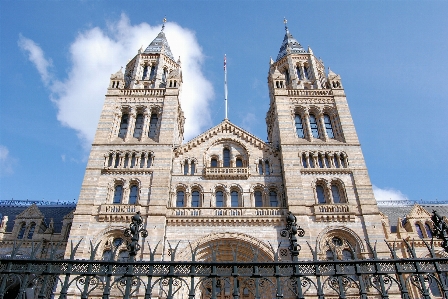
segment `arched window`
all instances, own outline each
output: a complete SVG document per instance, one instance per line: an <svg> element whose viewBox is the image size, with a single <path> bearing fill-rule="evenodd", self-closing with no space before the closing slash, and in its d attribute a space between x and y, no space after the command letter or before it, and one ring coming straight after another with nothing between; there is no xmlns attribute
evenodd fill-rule
<svg viewBox="0 0 448 299"><path fill-rule="evenodd" d="M165 83L166 83L167 71L166 67L165 69L164 67L162 77L162 82Z"/></svg>
<svg viewBox="0 0 448 299"><path fill-rule="evenodd" d="M266 175L270 175L270 169L269 162L267 159L265 162L265 173Z"/></svg>
<svg viewBox="0 0 448 299"><path fill-rule="evenodd" d="M273 207L278 207L278 203L277 192L275 191L270 191L269 194L270 206Z"/></svg>
<svg viewBox="0 0 448 299"><path fill-rule="evenodd" d="M136 159L136 155L137 154L133 153L131 159L131 163L130 167L133 168L135 167Z"/></svg>
<svg viewBox="0 0 448 299"><path fill-rule="evenodd" d="M328 137L330 138L334 138L334 135L331 122L329 115L325 114L324 115L324 119L325 129Z"/></svg>
<svg viewBox="0 0 448 299"><path fill-rule="evenodd" d="M341 199L339 189L337 185L333 184L331 187L332 194L333 198L333 203L338 204L336 203L340 203L342 202Z"/></svg>
<svg viewBox="0 0 448 299"><path fill-rule="evenodd" d="M103 261L110 261L112 258L112 251L110 250L105 250L103 253L102 257Z"/></svg>
<svg viewBox="0 0 448 299"><path fill-rule="evenodd" d="M295 114L295 123L296 133L299 138L305 138L304 133L302 120L299 114Z"/></svg>
<svg viewBox="0 0 448 299"><path fill-rule="evenodd" d="M342 249L342 260L353 260L354 256L353 258L353 253L349 250L348 249L344 249L343 251Z"/></svg>
<svg viewBox="0 0 448 299"><path fill-rule="evenodd" d="M307 157L307 156L304 152L302 155L302 164L304 168L308 168Z"/></svg>
<svg viewBox="0 0 448 299"><path fill-rule="evenodd" d="M137 203L138 195L138 186L136 185L132 185L130 189L129 200L129 204L135 204Z"/></svg>
<svg viewBox="0 0 448 299"><path fill-rule="evenodd" d="M422 230L420 224L416 223L415 226L416 231L418 235L420 238L424 238Z"/></svg>
<svg viewBox="0 0 448 299"><path fill-rule="evenodd" d="M145 155L143 152L140 157L140 168L144 168L145 166Z"/></svg>
<svg viewBox="0 0 448 299"><path fill-rule="evenodd" d="M28 239L32 239L36 226L37 225L33 222L32 224L31 222L31 225L29 229L27 237Z"/></svg>
<svg viewBox="0 0 448 299"><path fill-rule="evenodd" d="M309 69L307 65L304 65L304 75L305 79L309 79Z"/></svg>
<svg viewBox="0 0 448 299"><path fill-rule="evenodd" d="M297 76L300 80L301 78L301 74L300 67L298 64L296 67Z"/></svg>
<svg viewBox="0 0 448 299"><path fill-rule="evenodd" d="M262 207L263 205L262 196L262 192L260 191L256 191L254 192L255 202L255 207Z"/></svg>
<svg viewBox="0 0 448 299"><path fill-rule="evenodd" d="M230 150L226 148L224 148L223 151L223 167L230 167Z"/></svg>
<svg viewBox="0 0 448 299"><path fill-rule="evenodd" d="M200 205L200 192L198 191L194 191L193 190L192 195L191 207L199 207Z"/></svg>
<svg viewBox="0 0 448 299"><path fill-rule="evenodd" d="M315 116L312 114L309 115L310 121L310 126L312 134L314 138L319 138L319 136L318 125Z"/></svg>
<svg viewBox="0 0 448 299"><path fill-rule="evenodd" d="M123 138L126 136L127 131L128 127L129 115L127 113L123 113L122 115L118 137Z"/></svg>
<svg viewBox="0 0 448 299"><path fill-rule="evenodd" d="M22 223L20 227L20 230L19 230L17 238L19 239L23 239L24 233L25 233L26 225L25 223Z"/></svg>
<svg viewBox="0 0 448 299"><path fill-rule="evenodd" d="M194 175L195 173L195 161L192 161L191 164L191 173L189 174Z"/></svg>
<svg viewBox="0 0 448 299"><path fill-rule="evenodd" d="M314 168L315 166L314 160L314 156L312 154L309 158L309 163L311 168Z"/></svg>
<svg viewBox="0 0 448 299"><path fill-rule="evenodd" d="M345 168L347 167L345 162L344 155L341 154L340 157L340 163L341 167Z"/></svg>
<svg viewBox="0 0 448 299"><path fill-rule="evenodd" d="M231 207L238 207L239 205L239 195L237 191L232 191L231 194Z"/></svg>
<svg viewBox="0 0 448 299"><path fill-rule="evenodd" d="M129 154L125 154L124 165L123 167L126 168L128 167L129 161Z"/></svg>
<svg viewBox="0 0 448 299"><path fill-rule="evenodd" d="M115 188L114 193L113 204L120 204L122 200L123 188L123 186L121 185L116 185Z"/></svg>
<svg viewBox="0 0 448 299"><path fill-rule="evenodd" d="M211 167L218 167L218 162L216 158L212 158L211 161Z"/></svg>
<svg viewBox="0 0 448 299"><path fill-rule="evenodd" d="M148 152L147 167L148 168L150 168L152 165L154 157L149 153Z"/></svg>
<svg viewBox="0 0 448 299"><path fill-rule="evenodd" d="M143 69L142 81L143 80L146 78L148 71L148 67L146 64Z"/></svg>
<svg viewBox="0 0 448 299"><path fill-rule="evenodd" d="M149 130L148 137L153 138L156 136L157 126L158 121L158 117L157 114L153 113L154 114L151 114L150 122L150 126Z"/></svg>
<svg viewBox="0 0 448 299"><path fill-rule="evenodd" d="M188 173L189 167L188 160L185 160L184 163L184 175L187 175Z"/></svg>
<svg viewBox="0 0 448 299"><path fill-rule="evenodd" d="M258 166L258 171L261 176L263 173L263 165L261 160L260 159Z"/></svg>
<svg viewBox="0 0 448 299"><path fill-rule="evenodd" d="M153 80L156 74L156 69L155 65L152 65L151 68L150 76L150 80Z"/></svg>
<svg viewBox="0 0 448 299"><path fill-rule="evenodd" d="M138 138L140 138L142 135L143 126L144 118L143 114L139 113L138 115L137 113L136 119L134 133L133 137Z"/></svg>
<svg viewBox="0 0 448 299"><path fill-rule="evenodd" d="M224 205L224 195L222 191L217 191L215 195L216 195L216 207L223 207Z"/></svg>
<svg viewBox="0 0 448 299"><path fill-rule="evenodd" d="M320 168L323 168L324 167L323 163L322 156L321 154L318 154L318 164Z"/></svg>
<svg viewBox="0 0 448 299"><path fill-rule="evenodd" d="M285 73L286 84L289 84L290 80L290 77L288 69L287 70L286 68Z"/></svg>
<svg viewBox="0 0 448 299"><path fill-rule="evenodd" d="M107 165L109 166L107 167L111 167L113 162L113 154L111 154L113 153L109 154L108 161Z"/></svg>
<svg viewBox="0 0 448 299"><path fill-rule="evenodd" d="M243 167L243 162L241 158L237 158L236 161L236 167Z"/></svg>
<svg viewBox="0 0 448 299"><path fill-rule="evenodd" d="M430 225L427 223L425 223L425 227L426 233L428 238L432 238L433 235L432 232Z"/></svg>
<svg viewBox="0 0 448 299"><path fill-rule="evenodd" d="M332 250L330 250L330 249L326 251L326 260L330 260L328 261L334 260L334 256Z"/></svg>
<svg viewBox="0 0 448 299"><path fill-rule="evenodd" d="M334 154L334 165L336 168L340 168L339 160L337 154Z"/></svg>
<svg viewBox="0 0 448 299"><path fill-rule="evenodd" d="M323 204L326 203L325 197L324 190L323 186L319 185L317 185L316 188L317 197L318 201L319 204Z"/></svg>
<svg viewBox="0 0 448 299"><path fill-rule="evenodd" d="M177 191L176 206L177 207L184 207L184 200L185 196L184 191Z"/></svg>

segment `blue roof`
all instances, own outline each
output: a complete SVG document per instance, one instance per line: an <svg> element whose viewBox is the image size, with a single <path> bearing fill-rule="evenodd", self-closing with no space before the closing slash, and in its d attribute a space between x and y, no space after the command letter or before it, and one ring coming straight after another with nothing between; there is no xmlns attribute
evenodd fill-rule
<svg viewBox="0 0 448 299"><path fill-rule="evenodd" d="M290 33L287 27L285 27L286 32L281 46L276 60L277 61L279 60L288 54L287 49L288 47L289 49L289 53L294 54L300 54L307 53L306 51L296 39Z"/></svg>
<svg viewBox="0 0 448 299"><path fill-rule="evenodd" d="M150 44L145 50L143 53L150 54L160 54L162 49L162 45L164 45L164 47L165 55L169 56L173 61L175 61L172 53L163 30L158 34L158 35Z"/></svg>

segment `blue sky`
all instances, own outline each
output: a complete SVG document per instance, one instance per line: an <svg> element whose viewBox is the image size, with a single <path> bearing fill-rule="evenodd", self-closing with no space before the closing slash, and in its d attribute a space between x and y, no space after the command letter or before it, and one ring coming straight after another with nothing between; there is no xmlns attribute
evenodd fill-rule
<svg viewBox="0 0 448 299"><path fill-rule="evenodd" d="M448 113L448 58L448 1L216 1L137 1L126 3L119 1L2 1L0 13L0 178L0 199L71 200L78 197L88 154L90 132L95 131L98 106L103 101L110 74L123 66L137 51L139 41L144 46L150 43L160 29L162 18L167 17L167 37L174 53L181 53L182 67L197 90L182 100L190 107L202 107L203 113L196 115L190 111L190 135L205 130L223 120L223 55L227 53L229 101L229 119L266 141L265 115L268 108L267 72L270 57L276 57L284 35L283 17L287 17L289 30L304 47L311 46L315 55L323 59L325 65L341 76L372 181L381 197L433 200L448 200L443 188L448 179L448 139L446 120ZM122 36L127 33L136 35L131 38Z"/></svg>

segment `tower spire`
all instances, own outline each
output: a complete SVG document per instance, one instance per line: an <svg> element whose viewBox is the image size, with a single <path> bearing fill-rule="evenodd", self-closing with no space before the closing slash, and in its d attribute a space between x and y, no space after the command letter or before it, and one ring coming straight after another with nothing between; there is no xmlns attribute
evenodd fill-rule
<svg viewBox="0 0 448 299"><path fill-rule="evenodd" d="M165 27L165 23L167 22L166 16L165 14L163 21L162 30L160 31L163 31Z"/></svg>
<svg viewBox="0 0 448 299"><path fill-rule="evenodd" d="M224 56L224 83L225 101L225 120L229 119L228 118L227 111L227 77L226 60L226 53Z"/></svg>

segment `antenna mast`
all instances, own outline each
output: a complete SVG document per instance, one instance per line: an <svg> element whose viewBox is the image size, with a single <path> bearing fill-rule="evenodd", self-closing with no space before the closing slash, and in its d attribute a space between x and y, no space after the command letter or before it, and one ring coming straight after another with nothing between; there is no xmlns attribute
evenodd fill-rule
<svg viewBox="0 0 448 299"><path fill-rule="evenodd" d="M225 120L229 119L228 118L227 111L228 111L227 106L227 77L226 60L226 54L224 57L224 81L225 89L224 87L225 97Z"/></svg>

